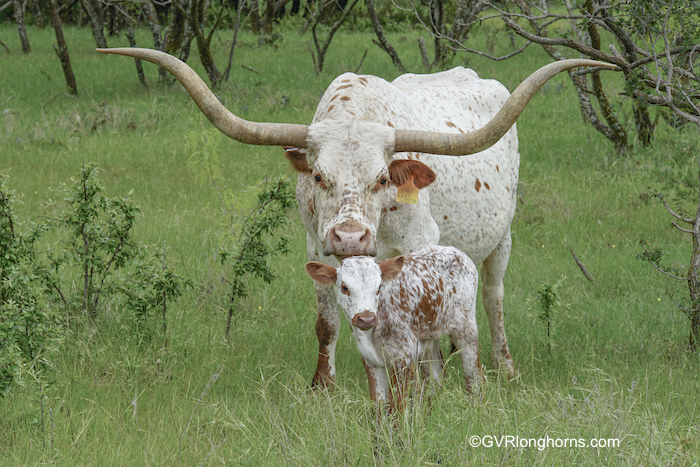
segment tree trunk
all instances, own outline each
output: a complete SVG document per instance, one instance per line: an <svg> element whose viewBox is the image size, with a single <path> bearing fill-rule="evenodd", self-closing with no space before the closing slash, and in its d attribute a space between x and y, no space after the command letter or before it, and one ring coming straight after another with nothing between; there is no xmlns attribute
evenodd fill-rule
<svg viewBox="0 0 700 467"><path fill-rule="evenodd" d="M32 4L34 12L34 22L38 29L44 29L45 25L44 26L44 21L39 2L39 0L30 0Z"/></svg>
<svg viewBox="0 0 700 467"><path fill-rule="evenodd" d="M257 35L261 34L261 23L259 11L259 4L258 0L250 0L250 7L251 15L250 13L251 23L251 28L253 33Z"/></svg>
<svg viewBox="0 0 700 467"><path fill-rule="evenodd" d="M82 4L88 16L93 36L98 48L107 48L108 46L104 33L104 16L100 5L94 0L82 0Z"/></svg>
<svg viewBox="0 0 700 467"><path fill-rule="evenodd" d="M191 18L190 16L186 16L185 23L184 35L180 51L180 55L179 58L184 62L186 62L189 56L190 51L191 43L194 37L194 33ZM189 0L185 6L185 11L192 12L191 1L193 0Z"/></svg>
<svg viewBox="0 0 700 467"><path fill-rule="evenodd" d="M690 308L686 311L690 320L689 345L691 351L696 352L700 343L700 217L698 217L693 227L693 246L689 270L689 276ZM700 206L697 214L700 216Z"/></svg>
<svg viewBox="0 0 700 467"><path fill-rule="evenodd" d="M57 0L48 0L49 4L52 23L54 28L57 40L58 48L54 47L54 49L60 58L66 80L67 85L71 94L78 95L77 86L70 62L69 53L62 30L62 26L58 10Z"/></svg>
<svg viewBox="0 0 700 467"><path fill-rule="evenodd" d="M700 344L700 200L699 198L696 216L693 224L692 243L692 251L688 276L688 280L690 296L690 307L687 311L690 322L689 344L691 351L697 352ZM698 174L700 179L700 158L698 158ZM698 130L700 130L700 124L698 124Z"/></svg>
<svg viewBox="0 0 700 467"><path fill-rule="evenodd" d="M384 50L391 58L394 65L396 67L404 73L406 70L401 61L397 52L385 37L381 23L376 12L375 4L375 0L365 0L366 7L374 29L377 39L374 43Z"/></svg>
<svg viewBox="0 0 700 467"><path fill-rule="evenodd" d="M445 2L442 0L435 0L430 2L430 13L431 25L433 29L435 54L431 68L444 69L447 65L447 50L443 42L446 30L445 20L446 22Z"/></svg>
<svg viewBox="0 0 700 467"><path fill-rule="evenodd" d="M196 40L200 59L210 80L212 89L216 90L222 78L222 76L215 64L210 48L211 34L208 39L204 33L204 24L207 4L206 0L192 0L192 6L190 16L192 23L192 27ZM212 26L213 30L218 24L218 20L216 25Z"/></svg>
<svg viewBox="0 0 700 467"><path fill-rule="evenodd" d="M13 0L15 18L17 25L21 43L23 52L26 54L31 52L30 46L26 32L25 19L25 7L26 3L22 2L22 0Z"/></svg>
<svg viewBox="0 0 700 467"><path fill-rule="evenodd" d="M223 74L222 78L224 82L228 82L232 65L234 53L236 47L241 25L241 18L243 9L245 5L245 0L239 0L236 9L236 18L234 24L234 30L231 47L229 52L229 56L228 63L227 67Z"/></svg>
<svg viewBox="0 0 700 467"><path fill-rule="evenodd" d="M142 4L142 9L151 29L154 41L154 48L160 51L165 51L165 45L162 37L161 30L155 10L150 0ZM166 83L168 78L168 71L159 67L159 82Z"/></svg>
<svg viewBox="0 0 700 467"><path fill-rule="evenodd" d="M143 70L142 63L140 59L136 58L135 60L135 64L140 83L144 86L148 86ZM131 47L136 47L136 41L134 28L132 24L127 25L126 35L128 40Z"/></svg>

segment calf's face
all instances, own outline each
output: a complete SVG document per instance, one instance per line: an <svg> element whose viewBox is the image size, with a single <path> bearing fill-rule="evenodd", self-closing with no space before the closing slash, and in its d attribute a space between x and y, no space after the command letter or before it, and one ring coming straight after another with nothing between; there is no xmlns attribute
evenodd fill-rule
<svg viewBox="0 0 700 467"><path fill-rule="evenodd" d="M323 285L332 286L336 288L336 298L348 321L352 326L363 330L369 330L378 325L377 309L381 284L397 277L405 263L405 259L402 255L376 263L373 258L366 256L353 256L343 260L337 269L320 262L310 262L306 264L306 271L313 280Z"/></svg>

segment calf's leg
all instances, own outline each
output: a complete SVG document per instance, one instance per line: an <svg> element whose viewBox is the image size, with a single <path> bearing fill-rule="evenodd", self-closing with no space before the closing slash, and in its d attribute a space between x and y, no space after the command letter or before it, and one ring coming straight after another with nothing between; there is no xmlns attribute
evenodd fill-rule
<svg viewBox="0 0 700 467"><path fill-rule="evenodd" d="M316 388L321 387L325 388L332 387L335 383L335 350L341 322L339 310L332 289L315 283L316 296L318 316L315 328L319 344L319 350L316 370L312 380L312 386Z"/></svg>

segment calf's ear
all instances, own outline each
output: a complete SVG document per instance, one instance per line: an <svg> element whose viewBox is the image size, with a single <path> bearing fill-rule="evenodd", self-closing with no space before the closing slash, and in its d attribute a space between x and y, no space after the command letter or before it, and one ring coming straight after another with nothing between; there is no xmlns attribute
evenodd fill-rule
<svg viewBox="0 0 700 467"><path fill-rule="evenodd" d="M398 256L393 258L392 258L381 261L379 264L381 271L382 282L386 282L395 279L399 274L405 263L405 256Z"/></svg>
<svg viewBox="0 0 700 467"><path fill-rule="evenodd" d="M392 183L398 186L402 185L411 177L413 176L414 184L417 188L421 189L431 184L435 180L436 175L432 169L420 161L412 160L393 160L389 166L389 173Z"/></svg>
<svg viewBox="0 0 700 467"><path fill-rule="evenodd" d="M285 147L285 155L291 163L293 168L298 172L304 173L311 172L306 159L306 150L292 147Z"/></svg>
<svg viewBox="0 0 700 467"><path fill-rule="evenodd" d="M323 285L331 285L335 283L337 278L336 269L323 263L317 262L309 262L304 266L309 276L315 281Z"/></svg>

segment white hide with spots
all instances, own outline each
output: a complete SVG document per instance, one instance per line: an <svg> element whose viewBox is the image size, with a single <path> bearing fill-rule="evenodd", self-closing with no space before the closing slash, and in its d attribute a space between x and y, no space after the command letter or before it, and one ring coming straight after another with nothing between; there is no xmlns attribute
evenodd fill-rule
<svg viewBox="0 0 700 467"><path fill-rule="evenodd" d="M432 244L451 245L465 253L477 264L482 264L482 293L491 331L493 364L512 374L514 370L503 326L503 280L511 249L510 225L515 212L519 165L518 139L515 124L496 144L480 153L461 157L393 152L393 129L431 130L441 132L468 132L484 126L498 111L509 95L507 89L497 81L480 79L474 71L459 67L449 71L427 75L404 74L391 83L377 77L346 73L335 79L323 96L310 126L306 159L308 170L299 172L297 196L303 221L306 228L309 259L337 267L338 259L328 245L333 228L347 222L362 226L358 237L367 233L376 245L376 257L380 259L413 252ZM314 383L324 385L335 379L335 346L340 324L335 291L317 286L319 357ZM382 179L389 176L389 163L402 159L420 160L435 172L435 181L421 192L416 205L395 202L397 190L396 183L381 184Z"/></svg>
<svg viewBox="0 0 700 467"><path fill-rule="evenodd" d="M389 381L406 386L412 378L415 365L424 355L421 365L424 374L439 383L442 375L442 361L439 351L439 339L444 335L449 335L462 361L468 392L479 376L478 334L475 313L478 278L476 267L469 257L455 248L431 246L410 255L389 259L378 264L373 257L357 256L345 258L337 269L316 262L307 264L309 275L322 285L333 285L339 305L352 329L353 335L367 368L372 398L378 400L388 398ZM394 387L393 403L401 406L403 391Z"/></svg>

